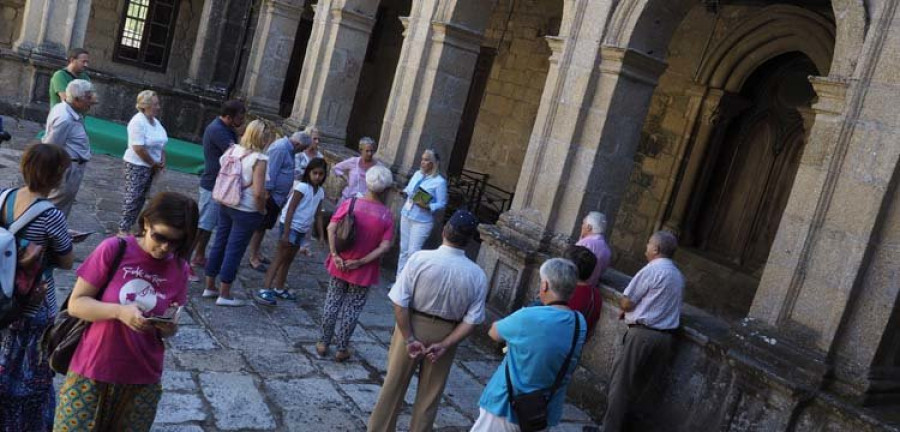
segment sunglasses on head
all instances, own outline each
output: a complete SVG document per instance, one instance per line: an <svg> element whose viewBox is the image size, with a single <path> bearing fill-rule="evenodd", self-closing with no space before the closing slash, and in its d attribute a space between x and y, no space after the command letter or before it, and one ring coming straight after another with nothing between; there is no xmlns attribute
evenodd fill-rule
<svg viewBox="0 0 900 432"><path fill-rule="evenodd" d="M152 241L162 244L166 244L175 247L180 246L183 241L183 238L179 238L173 239L163 235L157 232L150 232L150 237L154 240Z"/></svg>

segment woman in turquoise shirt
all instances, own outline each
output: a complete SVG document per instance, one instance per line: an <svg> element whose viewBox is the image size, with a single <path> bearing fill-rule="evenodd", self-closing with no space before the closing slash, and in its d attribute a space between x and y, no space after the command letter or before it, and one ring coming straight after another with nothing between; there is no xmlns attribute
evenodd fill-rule
<svg viewBox="0 0 900 432"><path fill-rule="evenodd" d="M431 148L423 152L419 169L412 177L403 192L407 199L401 211L400 236L400 251L397 269L398 277L409 257L415 252L421 250L423 245L431 233L434 222L434 214L445 207L447 203L447 182L439 173L438 166L440 159L439 154Z"/></svg>

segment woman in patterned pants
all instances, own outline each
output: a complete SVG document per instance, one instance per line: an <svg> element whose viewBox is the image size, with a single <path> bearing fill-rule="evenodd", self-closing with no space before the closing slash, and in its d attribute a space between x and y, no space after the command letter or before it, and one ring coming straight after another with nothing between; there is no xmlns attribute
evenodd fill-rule
<svg viewBox="0 0 900 432"><path fill-rule="evenodd" d="M377 284L379 280L379 258L390 248L393 232L393 218L390 210L383 203L382 192L394 182L390 170L380 165L369 169L366 174L367 191L364 197L345 200L337 209L328 227L330 255L326 260L326 267L331 277L323 314L322 336L316 346L317 353L321 356L326 355L335 335L335 328L337 325L336 340L337 350L335 361L342 362L350 357L348 345L360 313L365 304L369 286ZM339 221L351 213L355 219L355 237L352 246L348 249L338 253L334 241Z"/></svg>
<svg viewBox="0 0 900 432"><path fill-rule="evenodd" d="M166 131L159 121L160 103L157 94L149 89L138 93L136 107L139 111L132 118L127 126L128 136L128 147L123 157L125 164L125 188L122 217L119 223L120 234L126 235L134 224L144 204L154 176L164 168L166 159L164 148L168 139Z"/></svg>

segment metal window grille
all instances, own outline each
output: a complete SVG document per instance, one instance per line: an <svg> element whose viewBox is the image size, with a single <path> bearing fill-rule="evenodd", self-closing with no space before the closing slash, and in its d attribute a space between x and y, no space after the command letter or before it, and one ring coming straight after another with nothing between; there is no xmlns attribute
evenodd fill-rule
<svg viewBox="0 0 900 432"><path fill-rule="evenodd" d="M158 71L164 71L166 67L174 32L179 0L125 0L118 41L114 51L114 57L116 61Z"/></svg>

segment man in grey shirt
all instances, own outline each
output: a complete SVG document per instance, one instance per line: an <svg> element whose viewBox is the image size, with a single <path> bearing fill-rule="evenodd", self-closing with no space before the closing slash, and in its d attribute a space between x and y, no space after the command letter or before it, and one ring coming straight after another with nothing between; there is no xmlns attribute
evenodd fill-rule
<svg viewBox="0 0 900 432"><path fill-rule="evenodd" d="M466 257L464 249L470 238L477 232L478 219L468 211L458 210L443 229L443 244L436 250L419 251L412 255L388 295L394 304L396 322L389 353L387 375L368 423L368 431L394 431L402 402L413 374L420 365L417 392L408 431L431 431L437 412L439 403L451 368L457 345L471 333L484 319L487 278L483 270Z"/></svg>
<svg viewBox="0 0 900 432"><path fill-rule="evenodd" d="M671 232L659 231L652 235L644 253L649 263L633 277L619 301L622 312L619 319L624 319L628 328L615 361L609 387L608 405L603 423L605 432L617 432L622 430L630 407L652 382L658 378L668 359L673 341L673 333L679 327L683 293L685 285L684 277L671 259L677 247L677 240Z"/></svg>
<svg viewBox="0 0 900 432"><path fill-rule="evenodd" d="M63 147L71 158L71 164L58 188L52 191L48 198L68 217L83 178L87 163L91 157L91 150L88 137L84 123L84 115L96 101L94 87L89 81L77 79L70 82L66 88L66 100L56 105L50 110L46 123L46 128L43 143L54 144Z"/></svg>

